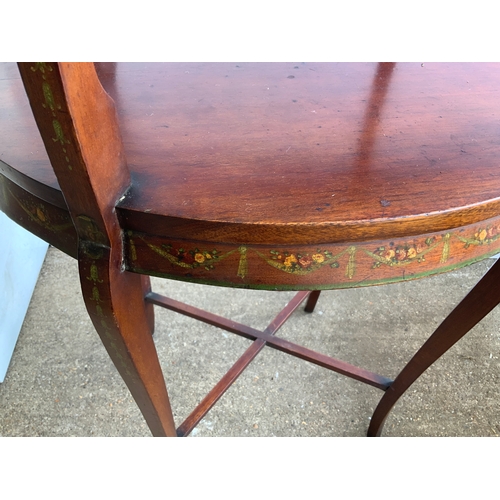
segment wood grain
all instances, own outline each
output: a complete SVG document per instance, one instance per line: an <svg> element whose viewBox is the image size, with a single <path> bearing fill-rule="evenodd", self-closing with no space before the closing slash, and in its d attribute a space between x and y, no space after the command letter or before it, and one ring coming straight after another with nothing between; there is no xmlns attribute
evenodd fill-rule
<svg viewBox="0 0 500 500"><path fill-rule="evenodd" d="M196 281L252 287L266 284L281 287L345 286L405 279L451 269L492 254L496 249L496 218L500 212L500 171L498 164L500 121L500 101L497 97L500 79L499 64L385 64L281 63L277 64L195 63L156 64L104 63L96 65L101 82L115 101L131 185L115 210L124 233L138 236L124 241L127 270ZM246 245L269 257L272 250L311 256L318 247L334 253L353 246L375 253L377 249L418 248L419 242L465 231L470 240L484 229L495 234L475 247L455 239L449 261L436 254L417 265L370 268L377 261L366 258L357 265L359 280L338 279L337 272L312 280L297 273L280 273L260 265L255 253L248 252L248 266L254 270L242 281L233 270L224 272L182 269L151 255L151 245L230 251ZM21 174L40 182L32 193L43 201L48 197L46 186L58 189L39 138L15 68L3 64L0 91L10 99L2 100L3 112L10 120L0 120L0 131L6 139L0 153L0 159L22 173L4 169L5 175L18 184ZM14 148L22 140L31 146L27 156Z"/></svg>
<svg viewBox="0 0 500 500"><path fill-rule="evenodd" d="M167 230L174 238L196 233L202 241L261 243L320 243L401 237L454 228L489 218L499 213L500 175L497 158L500 123L500 101L497 97L500 70L497 64L396 64L384 72L375 64L329 64L325 63L235 64L130 64L122 63L98 67L101 81L116 103L127 158L133 182L129 195L118 207L123 225L134 231L147 220L152 233L160 234ZM20 125L3 131L11 145L20 137L34 146L33 154L26 158L4 147L0 159L47 183L48 165L30 120L13 70L3 70L11 78L3 81L4 91L15 99L15 117Z"/></svg>
<svg viewBox="0 0 500 500"><path fill-rule="evenodd" d="M423 277L470 264L500 251L500 64L186 63L159 64L103 63L19 63L21 76L15 65L0 63L0 208L15 221L79 260L81 286L87 309L106 349L136 400L154 435L176 435L170 404L151 334L154 329L153 302L254 339L254 347L201 404L181 429L181 435L192 428L265 344L386 390L368 433L378 436L390 408L417 377L498 302L498 264L462 302L391 385L391 381L275 337L272 330L259 332L150 293L149 274L223 286L285 290L314 290L306 309L312 311L319 290L381 284ZM286 309L274 326L287 317Z"/></svg>

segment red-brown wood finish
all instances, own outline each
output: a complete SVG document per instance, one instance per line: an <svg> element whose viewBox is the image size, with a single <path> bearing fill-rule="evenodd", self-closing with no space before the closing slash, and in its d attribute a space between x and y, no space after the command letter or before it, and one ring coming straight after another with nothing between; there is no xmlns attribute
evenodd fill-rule
<svg viewBox="0 0 500 500"><path fill-rule="evenodd" d="M78 256L81 287L87 310L111 358L138 404L154 436L175 435L175 428L165 385L152 337L151 310L146 309L143 296L149 289L147 277L124 272L121 261L123 253L121 231L115 213L116 202L131 183L123 151L113 103L102 88L91 63L75 65L70 64L20 63L19 67L35 118L54 170L67 202L72 221L78 235Z"/></svg>
<svg viewBox="0 0 500 500"><path fill-rule="evenodd" d="M312 64L121 64L98 65L100 79L116 103L125 151L133 183L117 210L120 221L135 246L125 243L126 265L132 271L182 279L247 287L288 288L327 288L380 283L422 276L471 262L500 250L498 214L499 183L496 153L500 104L496 97L499 66L478 64ZM10 119L0 124L2 136L8 138L0 159L42 183L57 187L14 67L3 67L5 93L11 98L3 113ZM184 259L197 249L225 254L233 251L224 272L207 272L205 266L185 267L157 257L151 247L172 246L174 260L184 248ZM319 251L343 256L331 263L340 267L318 266L312 258ZM233 255L243 246L248 247L245 263L248 273L238 272L239 255ZM271 260L277 251L286 272L278 272L262 260ZM28 142L30 154L23 156L13 145Z"/></svg>
<svg viewBox="0 0 500 500"><path fill-rule="evenodd" d="M151 337L154 327L153 302L254 339L252 347L176 432L183 436L190 431L265 344L387 390L371 423L369 435L378 435L391 406L420 374L488 311L470 313L485 294L489 311L500 299L492 292L494 279L485 277L429 341L433 355L425 345L394 382L274 337L275 328L262 333L153 294L146 274L232 287L311 291L305 310L312 313L321 289L373 285L424 277L475 262L500 251L500 64L335 63L108 63L92 64L21 63L22 80L15 64L0 64L0 208L15 221L79 260L82 290L90 316L155 435L176 435L166 390Z"/></svg>

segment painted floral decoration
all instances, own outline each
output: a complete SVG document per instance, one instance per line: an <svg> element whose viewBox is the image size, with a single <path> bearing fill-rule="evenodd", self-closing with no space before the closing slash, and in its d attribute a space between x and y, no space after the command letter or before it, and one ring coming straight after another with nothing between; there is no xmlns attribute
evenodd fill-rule
<svg viewBox="0 0 500 500"><path fill-rule="evenodd" d="M465 248L469 248L470 245L487 245L497 240L500 236L500 224L493 226L489 226L485 228L479 228L474 234L472 238L465 238L458 236L459 239L465 243Z"/></svg>
<svg viewBox="0 0 500 500"><path fill-rule="evenodd" d="M391 266L405 264L416 261L417 262L421 262L425 261L425 254L430 250L436 246L436 237L428 238L423 242L417 242L398 245L381 246L374 252L369 252L376 260L372 267L375 268L379 267L383 264Z"/></svg>
<svg viewBox="0 0 500 500"><path fill-rule="evenodd" d="M318 269L324 265L328 264L333 268L338 268L339 264L336 260L332 253L326 250L317 249L317 250L314 254L291 253L284 251L270 250L271 258L268 263L277 268L290 273L298 273L303 274Z"/></svg>

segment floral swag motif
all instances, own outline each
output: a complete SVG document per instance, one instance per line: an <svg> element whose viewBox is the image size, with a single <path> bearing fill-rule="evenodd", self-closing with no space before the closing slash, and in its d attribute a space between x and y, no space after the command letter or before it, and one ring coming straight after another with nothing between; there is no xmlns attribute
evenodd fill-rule
<svg viewBox="0 0 500 500"><path fill-rule="evenodd" d="M166 259L174 265L188 269L202 268L208 271L215 269L218 263L236 252L240 254L237 276L245 279L248 273L248 252L253 252L257 255L268 265L282 272L297 275L308 275L328 265L332 270L341 268L341 259L347 256L347 262L345 266L345 276L352 280L356 272L356 252L361 251L373 259L372 269L376 269L382 266L403 266L425 262L427 255L436 250L441 250L440 263L445 264L450 256L450 244L452 239L457 239L463 243L465 249L479 245L489 245L500 239L500 223L496 225L481 227L475 231L473 235L467 238L458 233L448 233L423 239L381 246L372 251L362 248L351 246L335 254L325 248L318 248L314 251L307 252L272 249L267 255L256 249L241 246L222 254L218 249L202 249L198 247L189 250L182 247L174 249L173 245L154 245L139 235L129 232L132 261L136 259L136 250L132 236L140 238L152 250Z"/></svg>

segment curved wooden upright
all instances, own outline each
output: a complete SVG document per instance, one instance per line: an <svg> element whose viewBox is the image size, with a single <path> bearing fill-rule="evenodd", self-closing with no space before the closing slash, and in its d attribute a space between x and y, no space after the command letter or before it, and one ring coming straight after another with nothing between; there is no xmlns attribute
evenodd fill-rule
<svg viewBox="0 0 500 500"><path fill-rule="evenodd" d="M155 435L186 435L266 344L387 391L372 419L369 435L380 434L385 417L395 402L421 373L500 301L500 293L495 285L499 272L496 264L394 381L279 339L274 333L298 305L308 297L306 311L312 312L320 290L383 284L424 277L467 265L500 252L500 64L418 64L248 63L102 64L25 63L0 65L0 208L19 224L79 260L82 291L94 325ZM250 349L185 422L175 429L167 394L150 334L154 327L152 304L168 307L255 340ZM276 290L304 290L262 333L151 293L148 275L215 285Z"/></svg>

